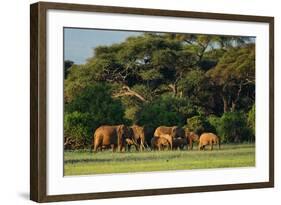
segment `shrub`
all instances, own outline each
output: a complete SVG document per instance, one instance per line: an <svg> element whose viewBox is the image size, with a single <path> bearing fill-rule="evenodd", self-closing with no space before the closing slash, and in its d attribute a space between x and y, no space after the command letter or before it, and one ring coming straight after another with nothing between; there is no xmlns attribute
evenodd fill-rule
<svg viewBox="0 0 281 205"><path fill-rule="evenodd" d="M208 121L214 129L216 134L219 134L221 122L220 123L221 118L215 115L209 115L207 119Z"/></svg>
<svg viewBox="0 0 281 205"><path fill-rule="evenodd" d="M253 105L249 112L248 113L247 120L247 124L251 132L251 136L252 134L250 141L253 141L255 138L255 104L253 104Z"/></svg>
<svg viewBox="0 0 281 205"><path fill-rule="evenodd" d="M183 126L185 123L185 118L198 114L198 108L190 103L186 98L182 98L171 96L173 95L166 94L150 102L148 102L142 105L136 117L138 124L150 126L155 127L162 125L172 126L174 125Z"/></svg>
<svg viewBox="0 0 281 205"><path fill-rule="evenodd" d="M247 125L247 119L246 115L242 112L226 112L228 113L224 113L220 120L219 133L220 137L221 137L223 142L238 142L249 141L251 134L250 130Z"/></svg>
<svg viewBox="0 0 281 205"><path fill-rule="evenodd" d="M65 141L71 142L71 144L67 144L68 148L73 149L79 148L83 148L85 146L90 143L91 127L90 122L92 121L90 115L87 113L82 113L75 111L71 113L65 113L64 118L64 131Z"/></svg>
<svg viewBox="0 0 281 205"><path fill-rule="evenodd" d="M204 132L216 132L215 128L212 126L206 118L206 117L202 115L198 115L187 119L187 125L186 127L193 131L199 135L200 135Z"/></svg>

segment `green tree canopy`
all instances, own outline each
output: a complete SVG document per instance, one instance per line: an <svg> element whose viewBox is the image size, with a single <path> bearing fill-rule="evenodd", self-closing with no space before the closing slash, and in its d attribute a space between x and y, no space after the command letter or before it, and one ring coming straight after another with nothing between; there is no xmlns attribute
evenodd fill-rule
<svg viewBox="0 0 281 205"><path fill-rule="evenodd" d="M65 129L67 135L83 142L87 143L96 127L103 124L117 124L121 123L130 124L134 123L154 127L162 125L170 126L175 125L188 127L199 134L206 131L220 134L226 142L249 140L254 137L255 118L254 114L255 92L255 47L254 38L247 37L207 35L199 34L144 33L140 35L129 37L125 41L107 46L99 46L94 48L92 56L82 65L77 65L70 61L65 61L64 99L65 103Z"/></svg>
<svg viewBox="0 0 281 205"><path fill-rule="evenodd" d="M87 87L81 92L77 95L77 97L65 106L65 110L64 125L65 135L76 140L85 145L90 143L92 135L94 130L101 125L114 125L119 124L128 123L124 117L124 109L122 104L120 100L112 97L112 91L110 86L106 84L100 83L95 84Z"/></svg>
<svg viewBox="0 0 281 205"><path fill-rule="evenodd" d="M229 50L221 57L217 65L214 69L209 70L207 74L211 77L212 82L218 90L222 100L224 104L224 112L231 111L235 111L238 105L243 102L242 100L246 101L248 105L254 100L255 94L255 48L254 44L248 44L242 47L236 47Z"/></svg>

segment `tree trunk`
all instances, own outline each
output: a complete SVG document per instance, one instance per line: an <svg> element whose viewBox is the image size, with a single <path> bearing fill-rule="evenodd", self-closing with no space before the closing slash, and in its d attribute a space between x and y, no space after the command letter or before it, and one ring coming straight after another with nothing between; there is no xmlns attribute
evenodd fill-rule
<svg viewBox="0 0 281 205"><path fill-rule="evenodd" d="M183 91L180 91L179 93L179 97L182 98L183 96Z"/></svg>
<svg viewBox="0 0 281 205"><path fill-rule="evenodd" d="M234 112L236 107L236 103L234 102L232 102L231 108L231 112Z"/></svg>
<svg viewBox="0 0 281 205"><path fill-rule="evenodd" d="M113 97L117 97L128 96L132 96L136 97L140 100L144 102L146 102L146 100L143 96L136 92L132 90L127 86L123 86L121 91L118 93L113 95Z"/></svg>
<svg viewBox="0 0 281 205"><path fill-rule="evenodd" d="M240 137L237 135L235 135L234 140L235 143L240 143Z"/></svg>
<svg viewBox="0 0 281 205"><path fill-rule="evenodd" d="M177 85L175 84L169 84L168 86L171 88L174 95L175 96L177 96Z"/></svg>
<svg viewBox="0 0 281 205"><path fill-rule="evenodd" d="M233 101L232 99L231 110L231 112L234 112L238 101L239 101L240 96L242 89L242 85L240 82L236 97Z"/></svg>
<svg viewBox="0 0 281 205"><path fill-rule="evenodd" d="M225 114L228 110L228 101L226 97L224 96L222 96L224 108L224 112Z"/></svg>

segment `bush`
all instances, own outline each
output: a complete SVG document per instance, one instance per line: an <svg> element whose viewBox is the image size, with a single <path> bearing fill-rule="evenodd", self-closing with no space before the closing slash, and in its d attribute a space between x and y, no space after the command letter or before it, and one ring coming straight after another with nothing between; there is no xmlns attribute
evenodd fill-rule
<svg viewBox="0 0 281 205"><path fill-rule="evenodd" d="M90 140L89 136L91 135L91 127L90 123L92 120L89 114L87 113L82 113L75 111L71 113L65 113L64 118L64 131L65 141L69 142L67 143L68 148L73 149L82 148L88 144L90 144ZM71 142L71 144L68 143Z"/></svg>
<svg viewBox="0 0 281 205"><path fill-rule="evenodd" d="M251 135L251 131L247 125L247 119L246 115L242 112L226 112L228 113L224 113L220 120L219 133L220 136L223 142L233 142L237 143L238 142L249 141Z"/></svg>
<svg viewBox="0 0 281 205"><path fill-rule="evenodd" d="M184 123L186 116L192 115L196 112L195 108L188 103L185 99L178 98L170 95L164 95L150 102L145 103L140 109L140 110L137 114L137 123L143 125L151 126L152 127L156 127L162 125L172 126L175 125L181 126L185 124Z"/></svg>
<svg viewBox="0 0 281 205"><path fill-rule="evenodd" d="M254 103L251 109L248 113L247 122L247 124L251 132L251 136L252 134L250 141L253 141L255 138L255 105Z"/></svg>
<svg viewBox="0 0 281 205"><path fill-rule="evenodd" d="M207 119L208 121L214 129L216 134L219 134L221 122L220 123L221 118L216 116L217 115L210 115Z"/></svg>
<svg viewBox="0 0 281 205"><path fill-rule="evenodd" d="M192 131L200 135L204 132L211 132L215 133L216 131L215 129L203 115L198 115L187 119L187 125L186 127L190 129Z"/></svg>

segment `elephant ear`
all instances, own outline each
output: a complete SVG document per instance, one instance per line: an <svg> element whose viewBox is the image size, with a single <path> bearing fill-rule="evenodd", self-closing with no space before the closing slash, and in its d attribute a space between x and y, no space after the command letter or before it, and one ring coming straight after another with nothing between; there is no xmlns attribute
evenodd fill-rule
<svg viewBox="0 0 281 205"><path fill-rule="evenodd" d="M192 140L197 141L199 140L199 136L194 132L190 132L190 138L191 136Z"/></svg>
<svg viewBox="0 0 281 205"><path fill-rule="evenodd" d="M176 133L176 128L178 127L174 126L171 128L170 136L171 135L173 137L175 137Z"/></svg>
<svg viewBox="0 0 281 205"><path fill-rule="evenodd" d="M194 135L194 140L197 141L199 140L199 135L195 133L193 133Z"/></svg>
<svg viewBox="0 0 281 205"><path fill-rule="evenodd" d="M178 127L177 126L173 126L172 129L172 133L176 132Z"/></svg>
<svg viewBox="0 0 281 205"><path fill-rule="evenodd" d="M184 129L184 134L186 138L190 138L192 136L192 132L189 132L191 131L187 128Z"/></svg>

